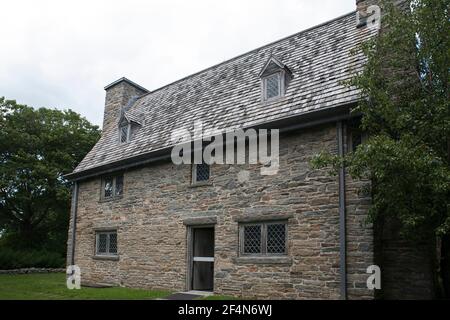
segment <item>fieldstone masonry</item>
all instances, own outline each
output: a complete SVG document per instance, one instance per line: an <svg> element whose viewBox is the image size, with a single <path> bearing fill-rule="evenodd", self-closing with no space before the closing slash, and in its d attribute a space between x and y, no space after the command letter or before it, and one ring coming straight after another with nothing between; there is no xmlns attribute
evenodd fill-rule
<svg viewBox="0 0 450 320"><path fill-rule="evenodd" d="M211 169L211 184L200 186L191 186L191 167L187 165L176 166L170 162L162 162L124 172L124 196L120 199L109 201L101 201L99 196L101 186L100 177L80 182L75 257L75 262L81 269L82 281L86 283L110 283L116 285L154 289L186 290L187 258L187 226L182 222L201 217L215 217L215 244L214 293L248 298L305 299L339 299L339 232L338 187L337 177L329 175L326 170L314 170L310 168L311 157L322 150L336 151L336 124L331 124L282 135L280 139L280 171L274 176L260 176L260 165L213 165ZM360 184L347 178L347 238L348 298L373 298L373 292L366 288L366 268L373 263L373 240L371 227L364 224L368 203L368 199L357 192ZM262 218L273 215L290 216L288 223L288 257L271 261L241 258L238 254L238 219L243 218ZM101 260L94 256L96 228L117 228L119 259L115 260ZM239 182L237 177L241 169L250 171L249 181Z"/></svg>
<svg viewBox="0 0 450 320"><path fill-rule="evenodd" d="M100 200L101 179L98 172L145 158L146 154L170 146L170 131L192 125L197 118L222 129L248 126L284 119L305 116L334 109L337 115L341 107L357 103L361 96L355 88L343 87L342 82L364 65L364 59L349 55L350 50L376 33L365 28L363 23L357 26L355 12L322 25L261 48L151 92L124 78L107 85L102 138L68 178L80 177L75 242L75 262L81 269L81 277L84 284L106 284L153 289L187 290L189 227L196 223L211 223L215 228L214 293L248 298L305 299L340 299L340 250L338 177L327 174L327 170L313 170L310 166L311 157L322 150L337 151L337 129L334 121L303 129L280 135L280 165L278 175L261 176L260 165L212 165L210 183L191 186L191 165L176 166L167 160L128 169L124 174L124 192L122 197L111 201ZM384 298L432 298L430 267L426 261L427 246L418 248L395 237L384 238L382 248L374 248L373 227L365 222L371 198L361 192L364 181L354 181L346 174L345 182L347 295L351 299L372 299L376 295L366 287L367 267L377 262L381 266ZM288 222L287 255L279 258L251 258L239 256L239 221L256 221L280 216ZM294 73L284 97L272 103L261 103L261 83L257 75L269 57L275 53ZM95 231L105 229L117 229L118 241L118 258L95 257ZM137 133L129 143L119 145L118 124L122 111L130 112L128 116L139 122ZM380 2L373 0L356 0L356 9L363 18L368 6ZM68 261L71 262L73 219L69 227ZM403 5L406 0L395 0L396 5ZM379 261L374 260L374 250Z"/></svg>

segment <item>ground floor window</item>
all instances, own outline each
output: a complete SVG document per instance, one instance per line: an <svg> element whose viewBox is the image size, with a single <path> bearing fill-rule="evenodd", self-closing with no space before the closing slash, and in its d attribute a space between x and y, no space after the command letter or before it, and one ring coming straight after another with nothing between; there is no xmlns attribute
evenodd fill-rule
<svg viewBox="0 0 450 320"><path fill-rule="evenodd" d="M286 245L287 233L287 222L260 222L262 223L241 224L239 228L240 240L240 255L283 255L287 253Z"/></svg>
<svg viewBox="0 0 450 320"><path fill-rule="evenodd" d="M96 234L96 255L117 255L117 231L113 230L111 231L97 231Z"/></svg>

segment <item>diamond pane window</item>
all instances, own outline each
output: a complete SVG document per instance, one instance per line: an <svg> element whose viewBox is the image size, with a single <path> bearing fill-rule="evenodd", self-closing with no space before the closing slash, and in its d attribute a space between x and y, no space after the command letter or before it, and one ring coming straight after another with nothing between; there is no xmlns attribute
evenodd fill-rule
<svg viewBox="0 0 450 320"><path fill-rule="evenodd" d="M194 173L194 181L197 182L208 181L210 177L210 167L208 164L204 163L200 164L196 164L195 166Z"/></svg>
<svg viewBox="0 0 450 320"><path fill-rule="evenodd" d="M261 225L250 225L244 227L244 250L243 250L245 254L260 254L261 252Z"/></svg>
<svg viewBox="0 0 450 320"><path fill-rule="evenodd" d="M265 91L266 89L265 95L266 99L269 99L280 96L280 89L279 74L275 74L270 76L265 79Z"/></svg>
<svg viewBox="0 0 450 320"><path fill-rule="evenodd" d="M272 254L281 254L285 252L286 229L286 224L267 224L267 253Z"/></svg>
<svg viewBox="0 0 450 320"><path fill-rule="evenodd" d="M105 199L113 199L113 198L122 196L123 192L124 183L124 179L122 174L119 175L107 177L102 179L103 189L102 198Z"/></svg>
<svg viewBox="0 0 450 320"><path fill-rule="evenodd" d="M105 233L100 233L102 234L98 234L98 238L97 253L100 254L105 254L107 251L107 234Z"/></svg>
<svg viewBox="0 0 450 320"><path fill-rule="evenodd" d="M126 125L124 125L120 126L119 130L120 136L120 141L121 143L125 143L129 141L129 135L128 137L129 131L129 127L127 123Z"/></svg>
<svg viewBox="0 0 450 320"><path fill-rule="evenodd" d="M244 224L240 226L240 254L245 255L283 255L287 254L286 244L287 226L287 222L260 222L262 223L248 224Z"/></svg>
<svg viewBox="0 0 450 320"><path fill-rule="evenodd" d="M106 178L104 182L104 197L107 198L112 196L113 194L113 179L111 178Z"/></svg>
<svg viewBox="0 0 450 320"><path fill-rule="evenodd" d="M123 191L123 175L121 175L116 177L115 190L115 195L118 196L122 195Z"/></svg>
<svg viewBox="0 0 450 320"><path fill-rule="evenodd" d="M103 232L97 232L96 235L96 254L99 255L117 255L117 232L115 231L107 231Z"/></svg>
<svg viewBox="0 0 450 320"><path fill-rule="evenodd" d="M117 252L117 234L115 233L110 233L109 236L109 253L112 254L116 254Z"/></svg>

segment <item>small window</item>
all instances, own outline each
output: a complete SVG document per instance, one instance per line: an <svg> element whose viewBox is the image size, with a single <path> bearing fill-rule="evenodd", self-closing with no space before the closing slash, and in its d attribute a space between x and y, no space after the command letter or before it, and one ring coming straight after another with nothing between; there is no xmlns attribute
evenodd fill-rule
<svg viewBox="0 0 450 320"><path fill-rule="evenodd" d="M287 222L272 222L268 223L245 224L240 226L240 255L285 255L287 252L286 248L287 226Z"/></svg>
<svg viewBox="0 0 450 320"><path fill-rule="evenodd" d="M96 255L109 255L109 256L113 255L117 255L117 231L103 231L99 232L96 232Z"/></svg>
<svg viewBox="0 0 450 320"><path fill-rule="evenodd" d="M266 77L264 80L265 86L265 100L267 100L275 98L279 96L280 96L280 75L281 74L277 73Z"/></svg>
<svg viewBox="0 0 450 320"><path fill-rule="evenodd" d="M366 136L364 132L357 126L353 126L349 125L347 128L347 150L348 152L352 152L356 151L357 147L363 143L365 142Z"/></svg>
<svg viewBox="0 0 450 320"><path fill-rule="evenodd" d="M115 178L115 196L121 196L123 193L123 175L120 175Z"/></svg>
<svg viewBox="0 0 450 320"><path fill-rule="evenodd" d="M112 176L103 178L102 181L102 199L113 199L113 198L122 196L123 194L124 179L122 174L120 175Z"/></svg>
<svg viewBox="0 0 450 320"><path fill-rule="evenodd" d="M205 182L209 180L210 176L210 167L207 163L204 163L200 164L193 164L193 169L192 174L193 180L192 178L192 183Z"/></svg>
<svg viewBox="0 0 450 320"><path fill-rule="evenodd" d="M128 124L123 124L119 127L120 143L124 143L129 142L130 138L129 136L130 134L130 125Z"/></svg>

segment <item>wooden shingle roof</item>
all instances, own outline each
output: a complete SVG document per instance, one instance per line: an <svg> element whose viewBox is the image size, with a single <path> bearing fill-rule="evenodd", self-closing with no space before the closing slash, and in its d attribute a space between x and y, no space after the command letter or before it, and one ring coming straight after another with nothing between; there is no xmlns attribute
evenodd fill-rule
<svg viewBox="0 0 450 320"><path fill-rule="evenodd" d="M173 130L184 128L192 130L195 120L202 120L204 130L244 128L284 118L292 117L319 110L357 102L360 98L360 92L355 88L348 88L341 82L347 80L362 69L365 59L361 52L351 55L351 50L374 35L376 31L364 27L356 28L356 13L353 12L343 16L246 53L170 84L146 94L137 99L127 111L128 117L135 119L142 125L130 142L125 144L118 144L117 131L106 132L73 172L80 174L84 171L93 169L145 154L151 154L157 151L171 146L171 134ZM261 102L261 86L259 74L272 55L292 72L292 78L283 97L275 102Z"/></svg>

